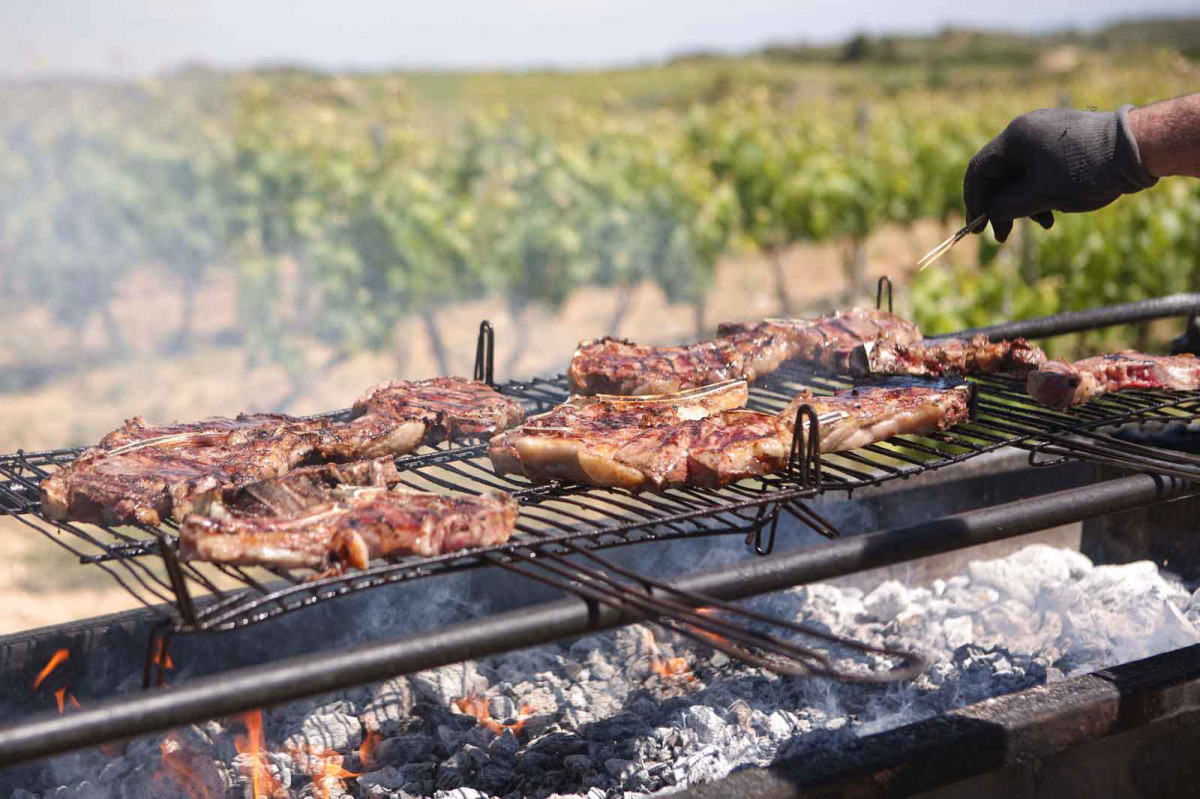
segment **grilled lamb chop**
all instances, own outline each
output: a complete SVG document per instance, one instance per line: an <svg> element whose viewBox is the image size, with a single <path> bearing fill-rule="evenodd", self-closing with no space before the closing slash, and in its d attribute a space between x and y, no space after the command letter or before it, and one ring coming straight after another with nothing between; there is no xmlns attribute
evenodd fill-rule
<svg viewBox="0 0 1200 799"><path fill-rule="evenodd" d="M232 516L290 516L300 514L312 506L329 500L331 490L348 486L363 486L390 487L401 481L400 473L392 456L383 456L376 459L337 464L324 464L296 468L279 477L249 484L235 491L215 491L193 497L192 511L216 518Z"/></svg>
<svg viewBox="0 0 1200 799"><path fill-rule="evenodd" d="M180 527L180 554L183 559L230 564L322 569L332 566L339 571L348 566L365 570L373 558L406 554L433 556L468 548L498 544L508 540L514 530L518 509L516 501L509 494L443 495L373 486L342 486L326 489L320 494L305 494L306 507L273 515L254 512L189 514Z"/></svg>
<svg viewBox="0 0 1200 799"><path fill-rule="evenodd" d="M355 404L351 420L343 422L327 418L305 420L279 414L257 414L195 423L149 426L140 417L130 420L42 483L43 508L48 517L114 524L136 523L156 525L169 516L181 519L201 497L223 496L251 483L277 477L297 466L319 461L343 461L407 453L423 442L435 443L450 438L496 432L517 422L524 416L521 407L483 383L455 378L437 378L419 382L394 381L375 387Z"/></svg>
<svg viewBox="0 0 1200 799"><path fill-rule="evenodd" d="M920 331L914 324L887 312L871 308L853 308L815 319L768 319L761 323L726 323L719 326L718 331L721 336L731 336L754 330L769 333L786 342L789 350L788 359L793 359L823 371L845 373L850 370L851 356L857 346L867 342L884 341L906 344L922 339Z"/></svg>
<svg viewBox="0 0 1200 799"><path fill-rule="evenodd" d="M582 342L577 349L567 372L571 388L577 394L651 395L667 394L731 379L743 379L750 382L777 369L785 360L801 359L820 369L844 372L848 368L850 352L858 344L881 337L907 343L921 337L914 325L887 313L871 309L854 309L811 320L769 320L759 323L733 323L720 325L718 339L677 347L652 347L610 338Z"/></svg>
<svg viewBox="0 0 1200 799"><path fill-rule="evenodd" d="M1060 361L1050 361L1038 370L1031 372L1027 379L1027 392L1039 403L1057 409L1065 409L1085 402L1094 396L1127 389L1200 390L1200 359L1191 354L1168 356L1149 355L1131 350L1124 350L1116 353L1083 359L1072 364Z"/></svg>
<svg viewBox="0 0 1200 799"><path fill-rule="evenodd" d="M760 476L783 467L788 459L787 431L774 415L734 409L745 401L746 383L738 381L721 386L654 397L576 396L548 412L527 420L522 426L494 437L489 446L489 455L497 473L522 473L535 483L558 479L634 490L659 490L682 485L717 487L748 477Z"/></svg>
<svg viewBox="0 0 1200 799"><path fill-rule="evenodd" d="M907 434L922 435L941 430L969 419L972 387L966 383L932 386L905 380L893 380L883 384L839 390L832 396L817 396L806 390L797 395L780 415L789 432L794 431L797 411L802 404L809 404L818 415L821 453L829 453L854 449L878 442L893 436Z"/></svg>
<svg viewBox="0 0 1200 799"><path fill-rule="evenodd" d="M77 459L42 482L42 509L49 518L116 524L135 523L154 525L173 513L186 512L194 495L235 488L280 475L313 456L315 432L325 421L308 422L276 414L256 414L196 423L150 426L139 416L129 420L120 428L105 436L98 446L86 450Z"/></svg>
<svg viewBox="0 0 1200 799"><path fill-rule="evenodd" d="M850 359L850 371L856 374L935 376L947 374L993 374L1003 372L1025 374L1042 366L1046 359L1044 352L1021 337L1011 341L992 342L982 333L969 340L954 339L923 340L905 344L885 339L864 343L855 348Z"/></svg>
<svg viewBox="0 0 1200 799"><path fill-rule="evenodd" d="M791 349L787 342L768 331L750 329L725 337L678 347L651 347L609 337L582 342L577 349L567 372L572 393L585 395L606 394L627 396L668 394L730 380L744 379L749 382L778 368L790 355Z"/></svg>
<svg viewBox="0 0 1200 799"><path fill-rule="evenodd" d="M404 454L422 443L431 444L467 436L491 435L520 422L525 415L521 406L482 382L449 377L439 377L418 382L392 381L375 386L354 404L350 421L330 426L323 430L316 446L322 457L331 461Z"/></svg>

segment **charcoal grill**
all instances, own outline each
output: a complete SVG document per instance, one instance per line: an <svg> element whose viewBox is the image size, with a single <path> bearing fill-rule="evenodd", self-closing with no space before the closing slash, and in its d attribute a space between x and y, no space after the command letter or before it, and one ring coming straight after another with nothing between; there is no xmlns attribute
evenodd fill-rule
<svg viewBox="0 0 1200 799"><path fill-rule="evenodd" d="M1028 449L1032 463L1066 457L1099 461L1146 473L1119 485L1118 499L1096 506L1096 513L1166 499L1186 492L1196 466L1179 455L1119 440L1104 431L1124 423L1188 421L1200 414L1200 392L1133 391L1110 395L1063 413L1032 404L1019 381L989 376L975 380L972 421L925 437L903 436L847 453L821 455L800 443L786 472L716 490L682 489L644 495L557 483L535 486L517 476L495 476L486 460L486 442L470 441L424 449L396 460L408 488L477 492L488 489L509 490L522 505L517 534L505 545L430 558L400 558L357 572L319 579L282 569L250 569L178 561L175 526L110 528L51 521L40 513L36 486L52 469L69 462L80 450L61 450L0 456L0 509L112 576L143 604L164 615L161 634L223 631L247 626L317 603L375 587L487 566L511 569L570 591L585 600L586 614L566 626L548 622L519 634L511 621L480 622L443 633L442 646L375 650L357 653L358 665L345 661L305 664L315 675L301 681L255 675L261 689L234 680L239 693L208 685L206 703L184 699L179 688L167 692L170 719L146 710L138 718L121 713L125 726L83 713L46 723L72 724L77 733L29 750L28 730L13 737L0 732L0 760L33 756L88 742L85 734L125 735L233 710L213 697L218 692L241 709L380 677L648 617L682 618L704 629L705 618L687 614L692 608L812 579L812 575L783 568L784 560L764 559L762 573L737 588L720 579L672 586L613 568L594 553L608 548L688 537L739 536L763 556L772 552L781 515L787 515L831 538L838 531L805 503L820 494L856 490L950 466L1007 446ZM1196 313L1200 295L1181 296L1005 326L1003 335L1050 335L1109 324ZM562 401L569 394L564 377L495 384L492 363L494 332L486 322L481 325L474 373L536 414ZM787 366L751 389L750 408L778 412L802 388L825 394L851 382ZM869 552L857 551L859 539L836 543L824 552L859 552L860 558L842 562L851 570L924 554L932 525ZM1029 524L1043 524L1056 515L1084 518L1087 490L1032 517ZM1010 524L1020 508L1008 508L986 517L996 538L1038 528ZM965 536L941 543L948 549L978 543ZM579 557L595 561L600 568L578 566ZM151 639L146 664L159 646Z"/></svg>

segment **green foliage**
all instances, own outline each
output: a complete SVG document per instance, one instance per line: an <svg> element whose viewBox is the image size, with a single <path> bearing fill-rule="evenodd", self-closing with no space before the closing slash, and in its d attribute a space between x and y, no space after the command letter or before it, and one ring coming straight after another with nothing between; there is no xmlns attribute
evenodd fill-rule
<svg viewBox="0 0 1200 799"><path fill-rule="evenodd" d="M106 312L117 282L129 269L157 265L188 288L217 266L237 270L241 327L253 353L298 375L314 367L313 347L334 358L392 347L397 324L447 302L503 294L517 308L534 302L557 308L580 286L657 283L671 300L702 305L719 258L737 249L772 250L794 242L863 240L884 225L910 226L922 219L958 222L963 168L973 152L1017 113L1071 99L1076 104L1106 107L1179 94L1194 85L1194 73L1161 53L1115 69L1087 62L1076 72L1047 77L1014 69L955 67L931 83L925 66L905 67L904 42L863 41L865 65L815 66L764 59L693 58L664 67L584 74L323 76L293 70L220 76L186 73L164 81L102 88L8 87L0 111L0 289L41 302L71 326ZM933 332L1198 288L1194 261L1200 228L1200 196L1193 184L1169 182L1094 215L1061 217L1051 232L1036 231L1023 263L1016 248L979 238L981 269L928 269L912 285L918 321ZM971 38L946 34L969 51Z"/></svg>

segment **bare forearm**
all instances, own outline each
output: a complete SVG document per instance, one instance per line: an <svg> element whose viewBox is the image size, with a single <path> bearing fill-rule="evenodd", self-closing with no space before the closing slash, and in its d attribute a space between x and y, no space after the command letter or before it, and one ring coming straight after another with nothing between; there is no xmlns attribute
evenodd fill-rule
<svg viewBox="0 0 1200 799"><path fill-rule="evenodd" d="M1148 172L1155 177L1182 176L1200 177L1200 93L1130 110L1127 117L1131 133L1136 141L1142 162Z"/></svg>

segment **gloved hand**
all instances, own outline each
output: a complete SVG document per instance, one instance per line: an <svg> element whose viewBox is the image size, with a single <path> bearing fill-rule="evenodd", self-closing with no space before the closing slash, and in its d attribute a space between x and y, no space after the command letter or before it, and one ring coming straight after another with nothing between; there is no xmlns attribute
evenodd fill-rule
<svg viewBox="0 0 1200 799"><path fill-rule="evenodd" d="M1125 116L1132 106L1125 106L1116 112L1106 113L1047 108L1019 116L971 159L966 171L963 188L967 222L985 213L991 222L996 240L1006 241L1015 218L1031 217L1047 230L1054 222L1052 211L1083 212L1099 209L1121 196L1148 188L1158 181L1145 170ZM971 231L978 234L986 227L981 225Z"/></svg>

